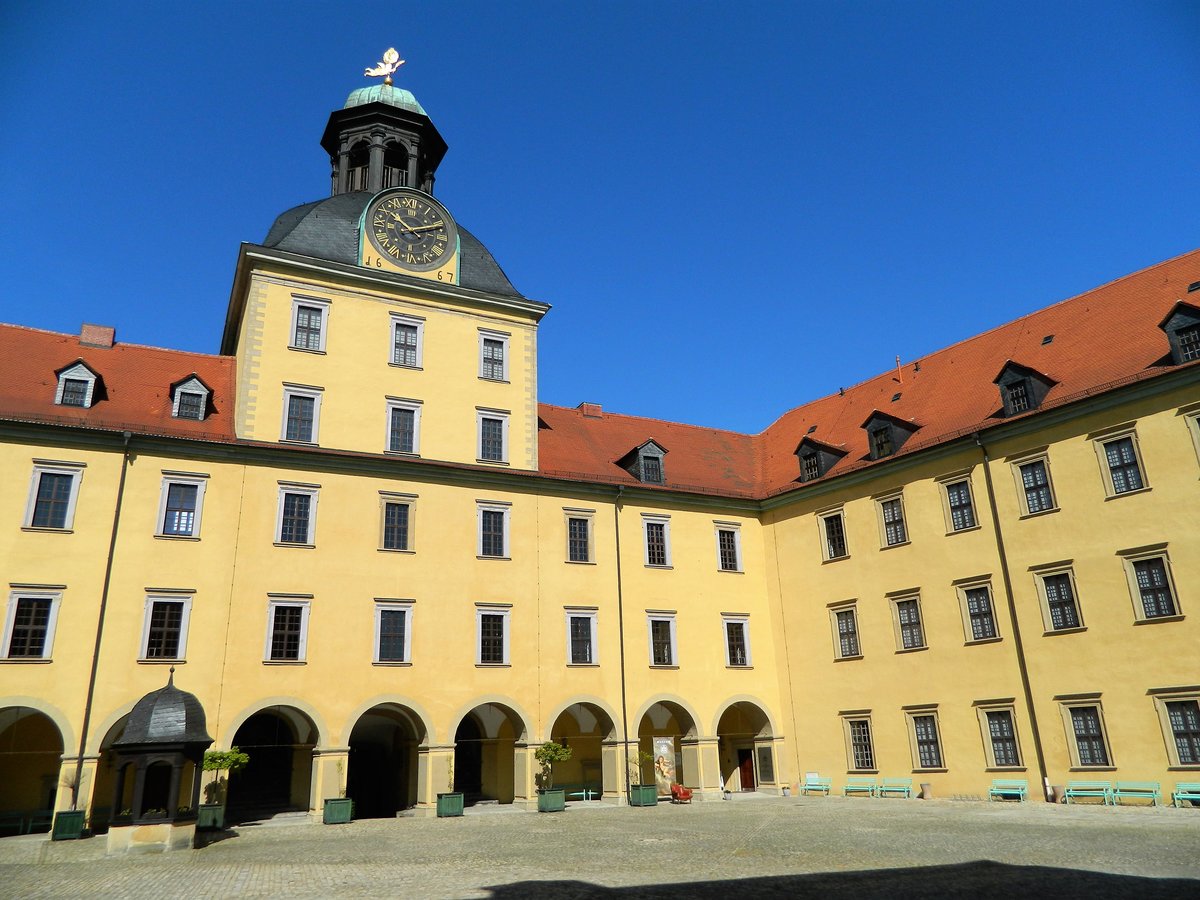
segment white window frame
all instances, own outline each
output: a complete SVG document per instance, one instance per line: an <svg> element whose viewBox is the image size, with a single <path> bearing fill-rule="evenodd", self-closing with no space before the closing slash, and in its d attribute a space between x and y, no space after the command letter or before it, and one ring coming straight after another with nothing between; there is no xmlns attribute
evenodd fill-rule
<svg viewBox="0 0 1200 900"><path fill-rule="evenodd" d="M991 581L991 576L987 575L957 581L953 584L958 598L964 630L964 639L966 644L980 644L996 642L1002 640L999 617L997 613L996 593ZM974 636L967 593L981 589L987 589L994 635L990 637L978 638Z"/></svg>
<svg viewBox="0 0 1200 900"><path fill-rule="evenodd" d="M1121 558L1126 577L1133 606L1135 624L1177 621L1183 616L1179 592L1174 580L1166 543L1119 551L1117 555ZM1166 616L1146 616L1134 564L1159 558L1162 562L1167 584L1175 611Z"/></svg>
<svg viewBox="0 0 1200 900"><path fill-rule="evenodd" d="M897 547L906 546L911 543L911 537L908 518L902 489L874 497L878 520L880 540L880 549L885 550ZM900 513L900 523L903 530L903 540L892 542L888 541L886 516L884 506L893 501L897 502Z"/></svg>
<svg viewBox="0 0 1200 900"><path fill-rule="evenodd" d="M981 732L987 770L1006 771L1026 771L1020 736L1015 700L1010 698L1001 700L978 701L974 704ZM1013 730L1013 739L1017 760L1015 764L1002 764L997 762L988 717L988 713L1007 713Z"/></svg>
<svg viewBox="0 0 1200 900"><path fill-rule="evenodd" d="M658 569L672 569L671 534L671 522L669 515L642 513L642 521L643 543L643 553L644 565L649 568ZM648 533L650 524L663 524L664 558L664 563L651 563L649 559L649 548Z"/></svg>
<svg viewBox="0 0 1200 900"><path fill-rule="evenodd" d="M509 383L510 361L510 333L481 328L478 331L479 364L478 369L478 377L483 380ZM502 348L502 377L498 379L484 374L484 354L485 340L501 342Z"/></svg>
<svg viewBox="0 0 1200 900"><path fill-rule="evenodd" d="M1108 771L1117 769L1100 694L1094 694L1065 697L1056 697L1066 733L1068 751L1071 764L1070 771L1086 772L1091 771ZM1095 709L1100 729L1100 734L1107 762L1099 765L1086 765L1082 764L1079 752L1077 736L1071 715L1071 711L1078 708L1091 708Z"/></svg>
<svg viewBox="0 0 1200 900"><path fill-rule="evenodd" d="M489 560L510 560L512 551L510 530L511 520L511 503L504 501L489 501L479 500L475 502L477 507L476 554L478 559ZM500 512L503 517L503 554L498 556L494 555L484 555L483 550L483 524L485 512Z"/></svg>
<svg viewBox="0 0 1200 900"><path fill-rule="evenodd" d="M727 573L744 573L741 539L741 527L739 523L720 521L714 521L714 536L717 559L717 571ZM722 532L731 532L733 536L735 563L734 568L725 568L722 563L720 541Z"/></svg>
<svg viewBox="0 0 1200 900"><path fill-rule="evenodd" d="M1197 457L1197 461L1200 462L1200 404L1191 404L1180 409L1178 414L1184 418L1184 423L1188 430Z"/></svg>
<svg viewBox="0 0 1200 900"><path fill-rule="evenodd" d="M208 478L207 474L178 473L163 470L163 474L155 531L155 536L172 539L198 540L200 536L204 500ZM165 519L169 492L171 485L193 486L197 488L193 527L191 533L186 535L165 532Z"/></svg>
<svg viewBox="0 0 1200 900"><path fill-rule="evenodd" d="M1043 450L1009 460L1017 492L1020 514L1020 518L1026 518L1050 514L1060 510L1057 493L1054 486L1048 451ZM1048 508L1031 512L1028 505L1028 494L1023 479L1021 467L1041 461L1045 469L1047 486L1050 496L1050 504Z"/></svg>
<svg viewBox="0 0 1200 900"><path fill-rule="evenodd" d="M1033 573L1044 625L1044 635L1070 634L1084 631L1087 627L1073 569L1073 559L1033 567L1029 570ZM1079 625L1057 629L1053 625L1045 583L1045 578L1066 574L1069 582Z"/></svg>
<svg viewBox="0 0 1200 900"><path fill-rule="evenodd" d="M565 562L578 565L587 564L595 564L595 510L571 508L563 508L566 544L565 549ZM571 560L571 546L570 523L571 519L581 519L587 521L587 558L583 560Z"/></svg>
<svg viewBox="0 0 1200 900"><path fill-rule="evenodd" d="M146 595L143 625L138 661L156 663L167 661L181 661L186 659L187 640L188 636L193 595L181 593L155 593ZM182 605L177 653L174 657L148 657L148 646L152 615L154 604L159 602L168 603L177 603Z"/></svg>
<svg viewBox="0 0 1200 900"><path fill-rule="evenodd" d="M423 353L425 320L419 317L391 312L390 319L390 341L388 353L389 364L400 368L417 369L423 369ZM402 326L416 327L416 361L414 365L396 361L395 352L397 327Z"/></svg>
<svg viewBox="0 0 1200 900"><path fill-rule="evenodd" d="M312 386L288 384L284 383L281 417L280 442L307 445L317 445L319 441L319 434L323 388ZM287 438L287 427L290 402L291 397L308 398L314 400L312 433L308 440L292 439Z"/></svg>
<svg viewBox="0 0 1200 900"><path fill-rule="evenodd" d="M53 656L53 643L55 635L58 615L63 593L61 589L52 590L35 588L27 589L13 588L9 594L3 637L3 642L0 647L3 654L2 659L23 661L30 660L51 660ZM10 656L10 647L18 604L21 599L42 600L51 600L51 605L48 617L41 657L25 656Z"/></svg>
<svg viewBox="0 0 1200 900"><path fill-rule="evenodd" d="M312 598L280 595L276 596L269 595L265 639L263 657L264 662L276 664L295 664L307 661L307 641ZM298 652L297 659L272 659L271 652L275 615L275 610L279 607L298 607L302 610Z"/></svg>
<svg viewBox="0 0 1200 900"><path fill-rule="evenodd" d="M191 421L203 421L206 413L210 391L197 377L191 377L181 384L177 385L173 391L172 406L172 418L185 418ZM182 394L194 394L200 397L202 414L198 420L190 416L184 417L179 416Z"/></svg>
<svg viewBox="0 0 1200 900"><path fill-rule="evenodd" d="M385 435L384 452L395 455L412 456L420 456L420 436L421 414L423 405L422 401L396 397L386 397ZM392 415L394 410L408 410L413 412L413 449L409 451L391 449L392 427Z"/></svg>
<svg viewBox="0 0 1200 900"><path fill-rule="evenodd" d="M598 609L589 607L568 607L564 608L565 622L566 646L566 659L568 667L595 667L599 665L598 652ZM572 657L572 644L571 623L573 618L584 618L589 619L591 652L591 662L575 662Z"/></svg>
<svg viewBox="0 0 1200 900"><path fill-rule="evenodd" d="M753 663L750 631L749 614L733 613L723 613L721 617L722 627L722 642L724 646L726 668L743 669L753 668ZM728 635L728 627L731 624L741 625L746 658L744 663L736 663L731 659Z"/></svg>
<svg viewBox="0 0 1200 900"><path fill-rule="evenodd" d="M85 409L90 408L94 401L96 383L98 379L97 374L81 361L58 373L54 405L63 405L62 400L67 380L87 381L87 390L83 406L72 406L68 408Z"/></svg>
<svg viewBox="0 0 1200 900"><path fill-rule="evenodd" d="M857 607L857 599L842 601L828 605L830 623L832 631L834 655L835 661L861 659L863 655L863 641ZM843 612L850 612L853 616L855 627L854 633L858 652L854 654L843 655L841 644L841 634L838 623L838 614Z"/></svg>
<svg viewBox="0 0 1200 900"><path fill-rule="evenodd" d="M976 502L976 493L973 482L973 470L969 469L944 476L937 479L945 519L946 535L966 533L981 529L981 524L978 506ZM949 488L965 482L970 499L970 506L974 524L960 528L955 528L953 517L953 511L949 495Z"/></svg>
<svg viewBox="0 0 1200 900"><path fill-rule="evenodd" d="M850 554L846 517L844 508L840 506L834 509L824 510L816 514L819 530L821 557L823 562L832 562L849 558ZM827 520L836 516L841 519L842 534L845 553L839 556L831 555L827 530Z"/></svg>
<svg viewBox="0 0 1200 900"><path fill-rule="evenodd" d="M275 545L281 547L302 547L311 548L315 546L315 539L317 512L317 508L319 500L320 486L285 482L279 482L278 492L277 513L275 528ZM282 531L285 497L289 494L309 495L311 499L309 510L307 533L307 541L303 543L295 542L283 542L282 537Z"/></svg>
<svg viewBox="0 0 1200 900"><path fill-rule="evenodd" d="M415 553L415 506L419 495L384 491L379 491L379 511L380 519L379 542L379 551L393 553ZM408 506L408 523L407 546L403 548L389 548L384 546L384 542L386 523L386 508L388 504L396 504Z"/></svg>
<svg viewBox="0 0 1200 900"><path fill-rule="evenodd" d="M1168 758L1168 763L1171 769L1190 771L1200 771L1200 760L1193 762L1185 762L1180 759L1174 730L1170 722L1167 703L1200 703L1200 686L1153 689L1149 692L1153 698L1162 731Z"/></svg>
<svg viewBox="0 0 1200 900"><path fill-rule="evenodd" d="M509 460L509 421L512 414L508 411L476 407L476 442L477 462L485 464L507 464ZM501 459L484 459L483 454L483 433L482 428L484 419L500 420L502 428L502 448Z"/></svg>
<svg viewBox="0 0 1200 900"><path fill-rule="evenodd" d="M380 598L376 598L374 602L374 627L372 657L373 665L411 665L412 659L411 650L414 602L410 600L395 600ZM404 616L404 635L403 658L399 660L388 659L384 660L380 658L380 647L382 616L383 611L401 612Z"/></svg>
<svg viewBox="0 0 1200 900"><path fill-rule="evenodd" d="M676 627L676 613L665 611L651 611L646 612L649 664L651 668L668 669L674 669L679 667L678 649ZM654 644L652 623L656 621L664 621L669 623L671 662L665 664L654 662Z"/></svg>
<svg viewBox="0 0 1200 900"><path fill-rule="evenodd" d="M86 464L80 463L34 459L29 493L23 527L39 531L62 532L69 532L73 530L73 524L83 472ZM34 525L33 521L41 478L44 474L67 475L73 477L63 526Z"/></svg>
<svg viewBox="0 0 1200 900"><path fill-rule="evenodd" d="M842 723L846 754L847 771L854 774L875 773L879 772L879 758L876 743L876 731L873 724L872 710L859 710L855 711L845 711L838 714ZM852 726L853 722L866 722L869 740L869 747L872 765L868 767L860 767L856 765L852 732Z"/></svg>
<svg viewBox="0 0 1200 900"><path fill-rule="evenodd" d="M511 606L476 604L475 662L476 666L488 668L510 666L511 630ZM483 662L482 657L482 619L484 615L496 615L502 618L503 635L502 654L503 658L502 662Z"/></svg>
<svg viewBox="0 0 1200 900"><path fill-rule="evenodd" d="M895 631L896 653L908 653L926 650L929 648L928 638L924 613L919 592L907 591L888 596ZM903 627L901 623L899 605L906 602L914 602L916 606L921 640L921 644L914 646L905 646L903 636Z"/></svg>
<svg viewBox="0 0 1200 900"><path fill-rule="evenodd" d="M332 303L328 300L299 295L292 295L292 302L288 340L288 349L312 353L325 353ZM300 306L317 308L321 309L321 322L317 348L298 347L296 343L298 315Z"/></svg>
<svg viewBox="0 0 1200 900"><path fill-rule="evenodd" d="M1145 464L1141 450L1135 423L1106 429L1089 435L1093 443L1107 500L1148 492L1151 486L1147 476ZM1107 445L1124 439L1130 439L1139 478L1142 483L1140 487L1118 492L1115 488L1111 467L1107 454Z"/></svg>

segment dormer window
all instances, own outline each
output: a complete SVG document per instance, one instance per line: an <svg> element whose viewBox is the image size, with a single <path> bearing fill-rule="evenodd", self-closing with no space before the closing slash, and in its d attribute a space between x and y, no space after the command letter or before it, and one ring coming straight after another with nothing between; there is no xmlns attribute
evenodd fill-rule
<svg viewBox="0 0 1200 900"><path fill-rule="evenodd" d="M920 426L910 421L903 420L877 410L860 426L867 430L869 457L873 460L884 458L897 453L908 439Z"/></svg>
<svg viewBox="0 0 1200 900"><path fill-rule="evenodd" d="M617 462L618 464L640 482L648 484L663 484L665 480L664 463L663 459L667 451L651 439L639 446Z"/></svg>
<svg viewBox="0 0 1200 900"><path fill-rule="evenodd" d="M99 376L81 361L57 372L58 380L55 403L59 405L83 408L90 408L96 396L96 384Z"/></svg>
<svg viewBox="0 0 1200 900"><path fill-rule="evenodd" d="M172 415L176 418L198 420L203 420L207 414L208 400L211 392L198 376L194 374L172 386Z"/></svg>
<svg viewBox="0 0 1200 900"><path fill-rule="evenodd" d="M1159 325L1166 332L1170 346L1172 362L1177 365L1200 359L1200 308L1180 301Z"/></svg>
<svg viewBox="0 0 1200 900"><path fill-rule="evenodd" d="M1046 395L1056 382L1041 373L1008 360L994 381L999 388L1004 416L1012 416L1039 408Z"/></svg>
<svg viewBox="0 0 1200 900"><path fill-rule="evenodd" d="M800 482L806 483L817 479L825 475L845 454L845 450L815 440L809 436L805 436L795 451L800 460Z"/></svg>

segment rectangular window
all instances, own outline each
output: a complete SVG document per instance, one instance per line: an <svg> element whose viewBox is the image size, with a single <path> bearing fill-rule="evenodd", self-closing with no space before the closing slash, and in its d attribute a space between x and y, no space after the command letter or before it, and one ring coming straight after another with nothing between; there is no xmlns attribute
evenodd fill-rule
<svg viewBox="0 0 1200 900"><path fill-rule="evenodd" d="M290 346L295 349L321 352L325 351L327 315L330 305L327 301L321 301L309 298L293 298L292 319L292 341Z"/></svg>
<svg viewBox="0 0 1200 900"><path fill-rule="evenodd" d="M87 408L88 404L87 399L91 384L88 380L65 378L62 381L62 392L59 405Z"/></svg>
<svg viewBox="0 0 1200 900"><path fill-rule="evenodd" d="M751 667L751 662L748 629L748 619L744 617L727 617L722 618L725 633L726 663L727 667Z"/></svg>
<svg viewBox="0 0 1200 900"><path fill-rule="evenodd" d="M423 362L422 357L424 320L413 317L404 317L393 314L391 318L392 324L392 345L391 364L411 368L420 368Z"/></svg>
<svg viewBox="0 0 1200 900"><path fill-rule="evenodd" d="M320 390L298 388L285 386L283 396L284 415L282 429L282 440L309 443L316 443L318 439L319 417L321 398Z"/></svg>
<svg viewBox="0 0 1200 900"><path fill-rule="evenodd" d="M972 641L989 640L998 637L990 586L985 584L961 588L961 595L970 631L968 639Z"/></svg>
<svg viewBox="0 0 1200 900"><path fill-rule="evenodd" d="M1175 752L1172 764L1182 766L1200 765L1200 703L1195 699L1166 701L1165 708Z"/></svg>
<svg viewBox="0 0 1200 900"><path fill-rule="evenodd" d="M1049 631L1058 631L1083 627L1074 588L1073 581L1069 570L1041 576L1041 583L1046 615L1048 619Z"/></svg>
<svg viewBox="0 0 1200 900"><path fill-rule="evenodd" d="M879 459L893 454L893 443L891 427L885 425L870 432L871 444L871 454L873 459Z"/></svg>
<svg viewBox="0 0 1200 900"><path fill-rule="evenodd" d="M480 331L480 368L479 377L488 380L504 381L508 379L507 353L509 336L501 333L493 333Z"/></svg>
<svg viewBox="0 0 1200 900"><path fill-rule="evenodd" d="M859 770L874 771L876 767L874 754L870 720L866 718L844 719L847 728L850 750L850 761L852 770Z"/></svg>
<svg viewBox="0 0 1200 900"><path fill-rule="evenodd" d="M650 665L655 666L676 666L675 623L674 615L648 615L648 629L650 648Z"/></svg>
<svg viewBox="0 0 1200 900"><path fill-rule="evenodd" d="M893 601L899 640L900 649L919 649L925 647L921 618L919 598L907 598Z"/></svg>
<svg viewBox="0 0 1200 900"><path fill-rule="evenodd" d="M943 761L936 716L932 714L914 714L909 717L912 737L915 746L917 767L923 769L939 769L943 767Z"/></svg>
<svg viewBox="0 0 1200 900"><path fill-rule="evenodd" d="M982 710L984 719L990 756L989 762L991 767L1020 767L1021 761L1014 723L1013 713L1011 709Z"/></svg>
<svg viewBox="0 0 1200 900"><path fill-rule="evenodd" d="M1103 443L1104 458L1107 465L1112 494L1120 494L1140 490L1145 486L1133 436L1125 436L1114 440Z"/></svg>
<svg viewBox="0 0 1200 900"><path fill-rule="evenodd" d="M1181 363L1200 359L1200 324L1181 328L1176 331Z"/></svg>
<svg viewBox="0 0 1200 900"><path fill-rule="evenodd" d="M412 606L408 604L377 600L375 604L375 663L411 663L410 651L411 647L411 622Z"/></svg>
<svg viewBox="0 0 1200 900"><path fill-rule="evenodd" d="M1018 465L1018 469L1022 493L1024 513L1029 515L1052 510L1056 508L1046 459L1042 458Z"/></svg>
<svg viewBox="0 0 1200 900"><path fill-rule="evenodd" d="M478 509L478 555L482 557L497 558L507 558L510 507L503 505L487 505L479 504Z"/></svg>
<svg viewBox="0 0 1200 900"><path fill-rule="evenodd" d="M567 624L568 660L571 665L596 665L596 627L597 615L595 611L582 611L570 610L567 615Z"/></svg>
<svg viewBox="0 0 1200 900"><path fill-rule="evenodd" d="M833 611L834 619L837 657L843 659L860 657L861 653L857 623L856 607L840 608Z"/></svg>
<svg viewBox="0 0 1200 900"><path fill-rule="evenodd" d="M643 521L645 554L645 565L652 567L670 567L669 519L644 517Z"/></svg>
<svg viewBox="0 0 1200 900"><path fill-rule="evenodd" d="M1077 755L1077 763L1079 767L1109 767L1110 761L1099 707L1090 705L1069 707L1068 712Z"/></svg>
<svg viewBox="0 0 1200 900"><path fill-rule="evenodd" d="M167 476L163 479L158 521L159 525L158 535L173 537L199 537L202 506L206 483L206 478L192 478L186 479Z"/></svg>
<svg viewBox="0 0 1200 900"><path fill-rule="evenodd" d="M508 432L508 415L504 413L487 411L479 411L477 415L479 440L478 453L478 459L482 461L506 462L508 458L507 438Z"/></svg>
<svg viewBox="0 0 1200 900"><path fill-rule="evenodd" d="M481 607L477 609L477 629L478 665L507 665L509 661L507 633L509 609Z"/></svg>
<svg viewBox="0 0 1200 900"><path fill-rule="evenodd" d="M406 501L384 499L383 506L382 548L386 550L394 550L405 551L410 550L410 538L409 533L411 504Z"/></svg>
<svg viewBox="0 0 1200 900"><path fill-rule="evenodd" d="M268 636L266 651L266 659L270 661L290 662L303 661L306 657L306 647L309 606L308 601L288 600L273 600L269 603Z"/></svg>
<svg viewBox="0 0 1200 900"><path fill-rule="evenodd" d="M420 401L409 401L389 398L387 402L387 448L390 453L418 454L419 450L419 430L421 406Z"/></svg>
<svg viewBox="0 0 1200 900"><path fill-rule="evenodd" d="M974 511L971 489L969 480L965 479L945 484L945 488L950 518L951 530L955 532L974 528L977 524Z"/></svg>
<svg viewBox="0 0 1200 900"><path fill-rule="evenodd" d="M836 560L848 556L848 548L844 524L843 514L841 511L819 516L819 520L822 537L822 541L826 560Z"/></svg>
<svg viewBox="0 0 1200 900"><path fill-rule="evenodd" d="M35 468L31 516L29 520L29 526L36 528L66 529L70 528L73 520L73 510L76 493L76 483L81 473L75 471L49 470Z"/></svg>
<svg viewBox="0 0 1200 900"><path fill-rule="evenodd" d="M175 417L196 420L203 420L206 406L206 396L201 393L189 391L179 391L177 395Z"/></svg>
<svg viewBox="0 0 1200 900"><path fill-rule="evenodd" d="M821 473L820 468L820 460L817 453L807 453L801 455L802 476L801 478L802 482L807 482L812 481L820 477Z"/></svg>
<svg viewBox="0 0 1200 900"><path fill-rule="evenodd" d="M316 489L300 487L280 486L276 543L283 544L311 546L315 541L315 516L318 493Z"/></svg>
<svg viewBox="0 0 1200 900"><path fill-rule="evenodd" d="M141 650L141 659L182 659L185 655L187 630L191 603L191 597L147 597Z"/></svg>
<svg viewBox="0 0 1200 900"><path fill-rule="evenodd" d="M575 515L568 515L567 519L568 557L569 562L591 562L591 516Z"/></svg>
<svg viewBox="0 0 1200 900"><path fill-rule="evenodd" d="M716 532L717 551L719 570L729 572L741 572L740 541L740 529L734 526L725 526L717 525Z"/></svg>
<svg viewBox="0 0 1200 900"><path fill-rule="evenodd" d="M663 467L661 458L653 455L644 455L641 460L642 466L642 480L645 483L656 484L663 484Z"/></svg>
<svg viewBox="0 0 1200 900"><path fill-rule="evenodd" d="M56 592L16 592L10 595L5 625L3 649L4 659L50 659L52 650L53 640L61 594Z"/></svg>
<svg viewBox="0 0 1200 900"><path fill-rule="evenodd" d="M1179 613L1167 558L1164 554L1145 555L1144 551L1137 557L1125 556L1124 564L1135 599L1135 616L1140 621L1172 617Z"/></svg>
<svg viewBox="0 0 1200 900"><path fill-rule="evenodd" d="M897 496L879 501L879 509L883 527L884 546L888 547L904 544L908 539L904 516L902 497Z"/></svg>
<svg viewBox="0 0 1200 900"><path fill-rule="evenodd" d="M1007 385L1008 413L1009 415L1025 411L1030 408L1030 401L1028 391L1028 385L1026 381L1022 380Z"/></svg>

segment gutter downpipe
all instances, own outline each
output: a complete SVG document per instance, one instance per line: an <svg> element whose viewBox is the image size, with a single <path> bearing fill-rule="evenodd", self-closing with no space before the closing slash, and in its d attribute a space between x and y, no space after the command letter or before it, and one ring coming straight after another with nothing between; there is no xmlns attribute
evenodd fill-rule
<svg viewBox="0 0 1200 900"><path fill-rule="evenodd" d="M77 809L88 734L96 684L105 616L111 581L114 557L130 455L131 432L125 431L123 435L123 451L121 472L119 481L98 616L95 643L92 658L75 773L73 780L71 810Z"/></svg>
<svg viewBox="0 0 1200 900"><path fill-rule="evenodd" d="M616 578L618 613L622 731L622 767L627 784L626 798L629 794L628 737L629 733L628 722L627 691L625 651L625 636L623 620L623 594L620 529L619 516L624 485L618 485L614 506L615 548L616 560Z"/></svg>
<svg viewBox="0 0 1200 900"><path fill-rule="evenodd" d="M976 432L973 437L982 454L986 486L1007 604L1009 610L1018 667L1031 728L1037 764L1043 787L1043 799L1047 802L1054 802L1050 796L1048 774L1043 751L1039 725L1037 720L1014 597L1010 572L990 468L990 456L980 434Z"/></svg>

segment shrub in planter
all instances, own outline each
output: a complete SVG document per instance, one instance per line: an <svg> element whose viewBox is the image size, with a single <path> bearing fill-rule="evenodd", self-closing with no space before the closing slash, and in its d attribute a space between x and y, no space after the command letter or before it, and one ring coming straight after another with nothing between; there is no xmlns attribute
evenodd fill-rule
<svg viewBox="0 0 1200 900"><path fill-rule="evenodd" d="M547 741L537 748L534 754L535 758L542 766L542 772L539 777L538 806L539 812L549 812L565 810L565 791L553 789L553 763L569 761L572 756L572 749L561 745L553 741Z"/></svg>
<svg viewBox="0 0 1200 900"><path fill-rule="evenodd" d="M460 792L454 792L454 763L451 758L448 768L448 791L437 795L436 817L458 817L463 815L464 809L464 795Z"/></svg>
<svg viewBox="0 0 1200 900"><path fill-rule="evenodd" d="M249 762L249 755L234 746L227 751L209 751L204 754L202 770L217 773L216 777L204 787L206 802L201 804L198 811L197 828L220 830L224 829L225 799L227 779L219 774L225 772L230 774L243 770Z"/></svg>
<svg viewBox="0 0 1200 900"><path fill-rule="evenodd" d="M657 786L654 782L647 784L641 783L642 771L643 767L653 762L653 755L641 750L629 753L629 778L628 801L631 806L652 806L657 804Z"/></svg>

